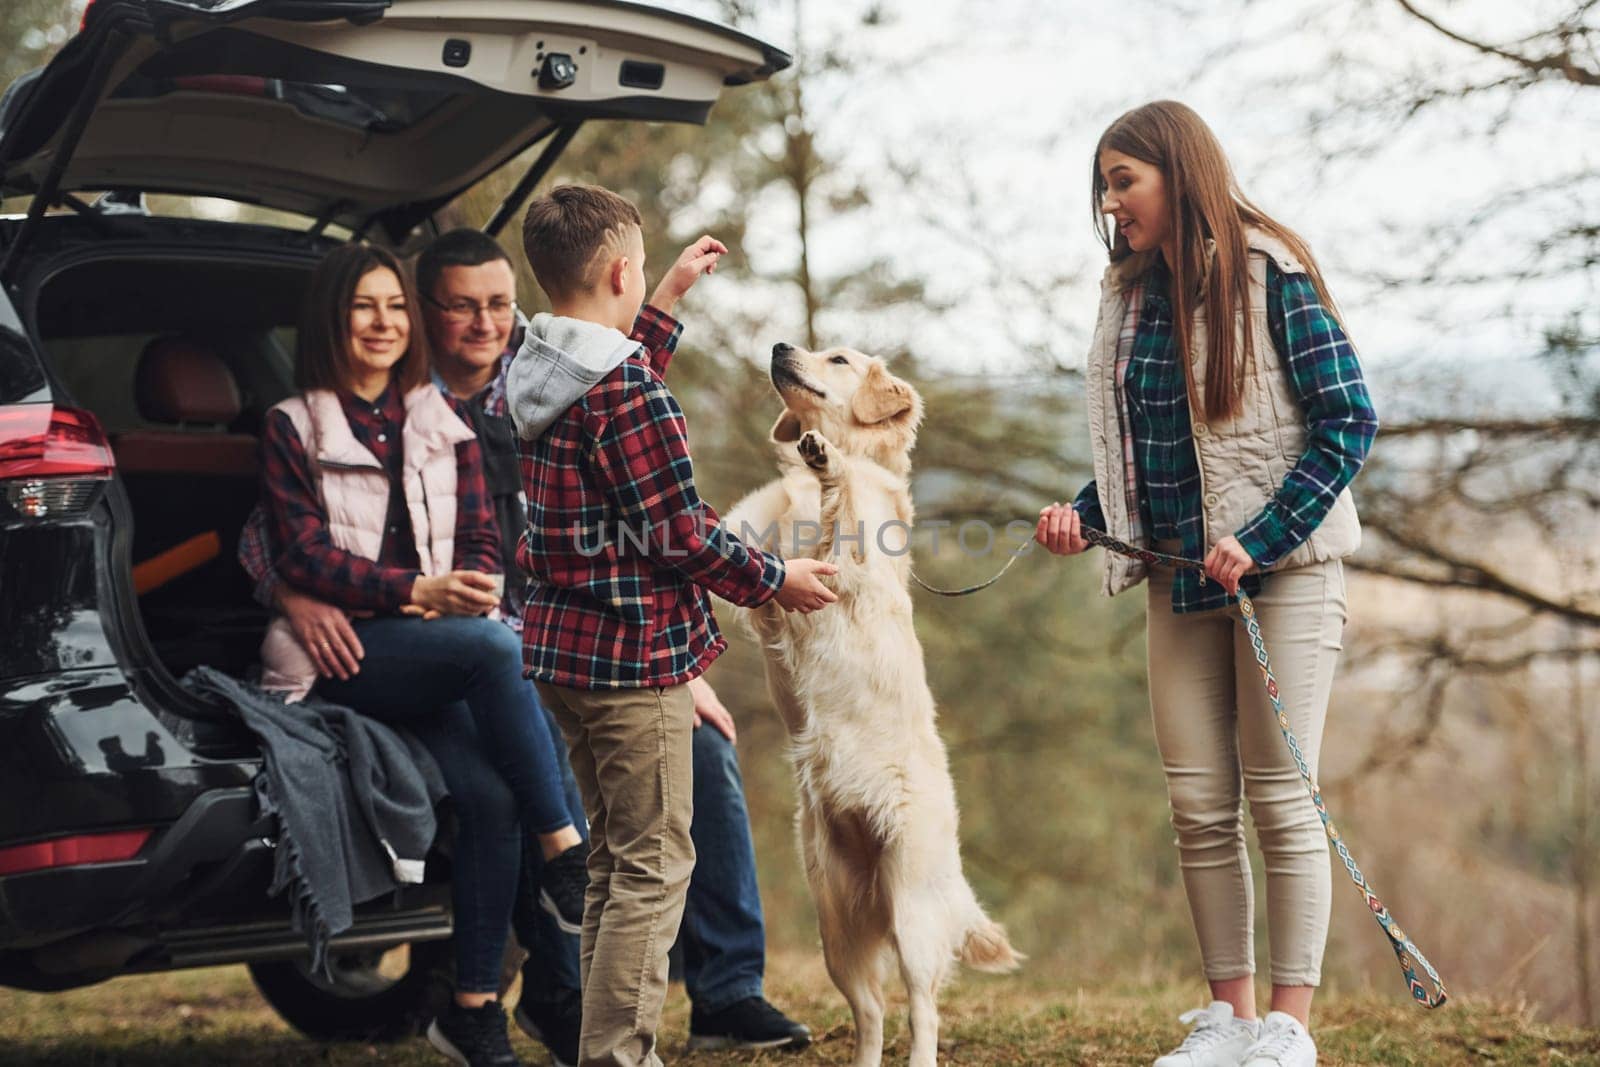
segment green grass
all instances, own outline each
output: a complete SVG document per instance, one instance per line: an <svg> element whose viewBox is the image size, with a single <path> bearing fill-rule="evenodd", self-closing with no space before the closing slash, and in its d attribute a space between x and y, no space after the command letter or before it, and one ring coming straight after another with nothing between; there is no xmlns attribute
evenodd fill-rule
<svg viewBox="0 0 1600 1067"><path fill-rule="evenodd" d="M255 992L243 968L231 967L125 979L52 995L0 990L0 1064L140 1065L293 1064L443 1064L423 1042L325 1046L301 1038L277 1018ZM1199 985L1085 987L1051 983L1037 975L1006 979L962 976L942 998L942 1063L990 1067L1055 1064L1144 1065L1182 1036L1175 1016L1203 999ZM1517 1064L1600 1065L1600 1032L1542 1024L1518 1006L1462 1000L1430 1014L1394 996L1361 995L1326 998L1313 1021L1324 1064L1436 1065ZM817 958L798 952L773 959L767 985L772 999L812 1027L819 1040L803 1054L687 1054L687 1004L679 986L671 990L662 1051L668 1062L701 1065L849 1064L854 1038L844 1002L828 983ZM903 1062L907 1046L902 999L894 996L886 1063ZM530 1064L546 1064L542 1049L516 1034L517 1049Z"/></svg>

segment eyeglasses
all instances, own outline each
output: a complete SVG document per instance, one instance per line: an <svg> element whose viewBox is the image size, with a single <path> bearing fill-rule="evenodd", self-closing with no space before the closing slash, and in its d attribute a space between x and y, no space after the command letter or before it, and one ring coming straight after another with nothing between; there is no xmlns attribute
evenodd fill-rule
<svg viewBox="0 0 1600 1067"><path fill-rule="evenodd" d="M453 300L447 303L438 300L428 295L425 301L440 310L449 321L456 324L465 324L476 320L480 314L487 312L491 319L498 322L510 321L516 315L517 307L515 302L497 298L486 304L481 304L468 299Z"/></svg>

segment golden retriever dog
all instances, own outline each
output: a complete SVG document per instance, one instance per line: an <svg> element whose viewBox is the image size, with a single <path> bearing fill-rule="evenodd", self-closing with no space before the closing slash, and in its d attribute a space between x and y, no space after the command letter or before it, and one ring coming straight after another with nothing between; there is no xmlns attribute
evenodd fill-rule
<svg viewBox="0 0 1600 1067"><path fill-rule="evenodd" d="M851 1006L857 1033L855 1067L876 1067L882 1060L884 1009L882 974L893 956L909 996L912 1067L935 1067L937 1044L937 992L957 959L981 971L1014 971L1020 960L1001 926L987 918L964 876L959 851L954 790L913 623L908 581L912 505L909 492L910 454L923 409L919 395L875 358L844 348L813 353L781 343L773 348L771 378L786 407L770 434L777 450L781 477L737 503L727 517L728 528L786 556L809 555L836 563L838 603L814 614L785 613L772 602L744 616L763 644L769 688L790 733L790 752L798 782L797 832L830 976Z"/></svg>

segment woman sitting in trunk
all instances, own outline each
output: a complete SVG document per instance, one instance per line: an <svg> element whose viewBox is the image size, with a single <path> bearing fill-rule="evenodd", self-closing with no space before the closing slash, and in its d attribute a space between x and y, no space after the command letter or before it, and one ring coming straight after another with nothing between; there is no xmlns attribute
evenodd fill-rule
<svg viewBox="0 0 1600 1067"><path fill-rule="evenodd" d="M480 449L466 416L429 381L429 359L414 290L394 255L382 249L353 242L330 253L316 268L296 347L296 381L301 392L270 410L263 433L262 501L283 582L348 610L365 653L358 672L344 679L321 677L282 619L275 619L263 648L266 686L300 696L315 686L318 696L412 730L436 757L459 816L454 871L457 1002L429 1031L436 1046L476 1063L505 1045L505 1020L496 998L519 864L521 832L536 834L548 862L546 905L570 924L581 921L583 866L580 838L565 804L558 764L542 714L522 676L520 643L513 631L486 616L498 605L502 580L496 518L485 488Z"/></svg>

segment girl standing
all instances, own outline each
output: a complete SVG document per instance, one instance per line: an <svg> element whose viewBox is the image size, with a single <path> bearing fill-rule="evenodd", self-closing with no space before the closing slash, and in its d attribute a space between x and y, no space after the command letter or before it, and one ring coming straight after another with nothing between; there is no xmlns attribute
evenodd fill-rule
<svg viewBox="0 0 1600 1067"><path fill-rule="evenodd" d="M1148 657L1154 733L1165 770L1182 875L1213 1003L1183 1016L1193 1031L1156 1067L1311 1067L1317 1053L1307 1025L1327 937L1331 891L1329 855L1320 821L1277 726L1236 601L1241 586L1253 597L1291 723L1314 776L1347 611L1341 559L1359 547L1360 529L1349 488L1376 435L1377 421L1356 357L1306 243L1244 198L1215 135L1194 111L1177 102L1157 101L1122 115L1100 137L1093 166L1092 203L1110 257L1088 362L1087 401L1095 475L1072 503L1042 510L1035 538L1057 555L1083 552L1082 523L1137 545L1205 561L1205 575L1154 568L1107 552L1103 588L1111 595L1148 578ZM1252 878L1244 841L1241 795L1249 800L1265 865L1272 989L1270 1014L1255 1020Z"/></svg>

